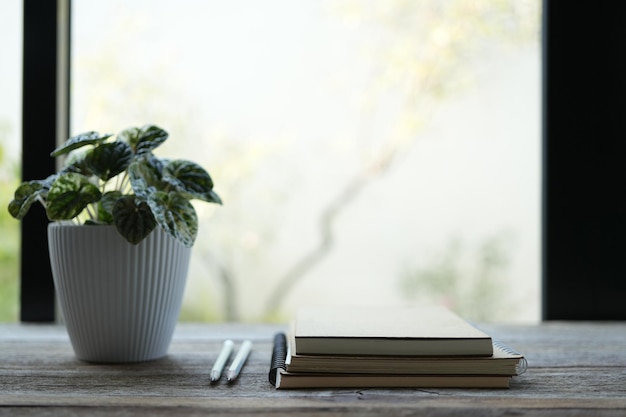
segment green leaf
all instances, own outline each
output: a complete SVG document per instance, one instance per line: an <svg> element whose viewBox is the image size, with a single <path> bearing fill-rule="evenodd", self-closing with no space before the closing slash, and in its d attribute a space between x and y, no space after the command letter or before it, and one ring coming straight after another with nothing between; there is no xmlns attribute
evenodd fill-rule
<svg viewBox="0 0 626 417"><path fill-rule="evenodd" d="M159 170L145 158L141 158L131 163L128 169L129 179L134 192L140 196L146 197L150 188L154 188L158 189L162 188L161 174L157 171Z"/></svg>
<svg viewBox="0 0 626 417"><path fill-rule="evenodd" d="M208 198L205 199L205 201L214 203L222 205L223 203L219 195L212 190L208 192Z"/></svg>
<svg viewBox="0 0 626 417"><path fill-rule="evenodd" d="M127 241L133 244L137 244L150 234L157 224L155 218L146 202L139 199L133 196L124 196L117 200L113 208L113 215L115 224L118 231Z"/></svg>
<svg viewBox="0 0 626 417"><path fill-rule="evenodd" d="M87 154L86 161L87 165L92 172L104 181L107 181L125 170L130 164L133 157L133 153L130 146L126 142L116 141L117 142L105 143L95 148Z"/></svg>
<svg viewBox="0 0 626 417"><path fill-rule="evenodd" d="M98 203L98 207L97 221L100 223L109 224L113 224L114 222L113 210L116 203L122 196L122 192L116 190L104 193L101 199Z"/></svg>
<svg viewBox="0 0 626 417"><path fill-rule="evenodd" d="M143 156L147 164L152 168L159 178L162 178L164 166L169 163L169 159L159 158L154 155L154 154L150 153Z"/></svg>
<svg viewBox="0 0 626 417"><path fill-rule="evenodd" d="M94 131L89 131L70 138L61 146L54 150L51 154L52 157L56 157L68 153L73 150L87 145L90 145L102 142L112 136L112 134L104 134L102 135Z"/></svg>
<svg viewBox="0 0 626 417"><path fill-rule="evenodd" d="M178 191L187 195L191 198L196 198L202 200L221 204L221 200L217 194L212 191L213 186L213 182L208 172L199 165L193 162L184 160L172 160L163 168L163 180L168 183L174 186Z"/></svg>
<svg viewBox="0 0 626 417"><path fill-rule="evenodd" d="M16 190L14 194L14 199L9 204L8 211L15 219L21 219L26 215L33 203L37 200L39 196L43 196L48 192L49 186L47 188L44 181L35 180L22 183Z"/></svg>
<svg viewBox="0 0 626 417"><path fill-rule="evenodd" d="M88 177L94 175L87 163L87 156L90 152L81 149L81 150L70 152L65 160L64 166L59 173L64 173L71 172L78 173L84 175Z"/></svg>
<svg viewBox="0 0 626 417"><path fill-rule="evenodd" d="M80 174L74 173L66 173L59 176L53 183L47 195L47 214L50 220L62 220L71 219L79 215L88 204L98 201L101 197L101 193L96 186L91 183L88 178Z"/></svg>
<svg viewBox="0 0 626 417"><path fill-rule="evenodd" d="M118 140L128 143L131 147L132 151L137 155L144 155L149 153L160 145L168 138L168 134L165 130L153 125L146 125L140 128L135 127L124 130L118 134Z"/></svg>
<svg viewBox="0 0 626 417"><path fill-rule="evenodd" d="M130 145L133 152L135 152L137 143L138 143L140 135L140 129L136 127L132 127L124 130L117 135L117 141L121 141Z"/></svg>
<svg viewBox="0 0 626 417"><path fill-rule="evenodd" d="M145 154L150 152L159 146L166 141L169 135L166 131L154 125L146 125L141 128L141 133L140 140L137 147L137 155Z"/></svg>
<svg viewBox="0 0 626 417"><path fill-rule="evenodd" d="M175 192L166 193L159 191L149 196L148 203L157 222L164 230L187 247L192 247L198 232L198 222L197 215L194 208L188 200L182 194Z"/></svg>

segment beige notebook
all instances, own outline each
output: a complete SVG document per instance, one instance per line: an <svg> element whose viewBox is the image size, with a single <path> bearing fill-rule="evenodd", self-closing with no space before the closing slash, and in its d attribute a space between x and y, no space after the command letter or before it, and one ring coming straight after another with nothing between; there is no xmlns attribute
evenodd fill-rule
<svg viewBox="0 0 626 417"><path fill-rule="evenodd" d="M490 336L479 330L449 310L438 306L423 306L419 307L335 307L303 308L298 311L293 326L293 331L295 342L295 355L383 355L406 356L491 356L493 352L492 340Z"/></svg>

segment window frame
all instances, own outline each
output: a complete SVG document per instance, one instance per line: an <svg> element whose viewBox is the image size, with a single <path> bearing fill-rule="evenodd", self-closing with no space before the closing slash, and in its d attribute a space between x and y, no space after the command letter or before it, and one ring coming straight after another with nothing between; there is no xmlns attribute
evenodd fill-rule
<svg viewBox="0 0 626 417"><path fill-rule="evenodd" d="M45 1L23 0L23 59L22 100L22 181L44 178L56 172L56 164L49 152L55 148L59 138L68 138L69 117L70 13L70 0L51 0ZM48 218L40 205L34 205L29 214L21 221L20 286L20 321L25 322L50 322L55 320L55 303L54 288L48 252L47 233Z"/></svg>
<svg viewBox="0 0 626 417"><path fill-rule="evenodd" d="M618 1L596 5L550 0L543 0L543 99L542 272L542 319L550 320L626 320L626 264L623 252L626 247L626 201L621 195L626 179L623 157L626 153L623 128L623 110L626 106L626 64L616 51L624 51L626 31L622 24L626 11L626 4Z"/></svg>

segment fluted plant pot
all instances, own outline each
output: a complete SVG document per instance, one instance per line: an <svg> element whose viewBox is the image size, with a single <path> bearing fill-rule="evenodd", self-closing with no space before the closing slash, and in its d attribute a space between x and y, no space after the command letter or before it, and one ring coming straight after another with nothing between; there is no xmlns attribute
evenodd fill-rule
<svg viewBox="0 0 626 417"><path fill-rule="evenodd" d="M57 296L74 352L78 358L86 361L112 363L145 361L160 358L167 354L181 306L189 264L191 248L184 245L157 227L139 244L130 244L119 234L114 226L67 225L51 222L48 228L50 259Z"/></svg>

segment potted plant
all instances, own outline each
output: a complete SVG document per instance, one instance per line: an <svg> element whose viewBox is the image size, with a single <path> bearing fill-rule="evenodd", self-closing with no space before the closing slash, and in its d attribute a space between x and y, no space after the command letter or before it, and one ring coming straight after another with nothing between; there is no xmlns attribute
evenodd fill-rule
<svg viewBox="0 0 626 417"><path fill-rule="evenodd" d="M42 203L51 222L48 227L49 250L55 288L73 348L79 359L98 362L134 362L154 359L164 356L167 352L180 310L192 247L198 231L198 218L190 200L195 199L221 204L221 199L213 190L213 182L207 171L193 161L160 159L152 152L168 138L168 132L154 125L126 129L116 135L87 132L71 138L51 153L52 157L66 156L64 167L57 173L42 180L26 181L19 186L9 206L9 213L17 219L23 218L35 202Z"/></svg>

